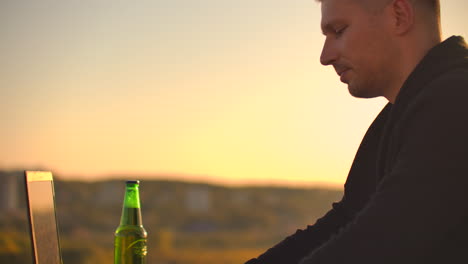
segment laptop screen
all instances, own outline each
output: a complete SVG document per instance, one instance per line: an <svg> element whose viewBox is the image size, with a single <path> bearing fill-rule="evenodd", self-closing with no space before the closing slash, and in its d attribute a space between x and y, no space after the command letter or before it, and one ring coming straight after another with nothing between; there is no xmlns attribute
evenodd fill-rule
<svg viewBox="0 0 468 264"><path fill-rule="evenodd" d="M25 171L26 182L27 200L28 208L32 239L32 243L34 258L36 264L60 264L61 260L59 240L56 219L54 197L54 192L52 174L49 172L39 172Z"/></svg>

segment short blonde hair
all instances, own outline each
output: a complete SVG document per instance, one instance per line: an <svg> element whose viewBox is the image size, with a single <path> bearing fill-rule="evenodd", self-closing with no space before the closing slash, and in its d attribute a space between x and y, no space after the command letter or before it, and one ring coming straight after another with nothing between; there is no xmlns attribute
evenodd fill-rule
<svg viewBox="0 0 468 264"><path fill-rule="evenodd" d="M426 9L430 14L433 19L434 17L439 24L440 22L440 0L409 0L414 4L418 4ZM364 8L369 11L373 13L378 13L383 10L385 6L390 3L391 0L350 0L360 4ZM328 0L315 0L320 3Z"/></svg>

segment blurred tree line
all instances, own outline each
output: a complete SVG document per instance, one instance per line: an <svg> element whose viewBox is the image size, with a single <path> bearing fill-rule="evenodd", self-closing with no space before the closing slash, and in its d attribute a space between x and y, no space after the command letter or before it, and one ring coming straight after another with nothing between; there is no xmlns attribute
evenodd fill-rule
<svg viewBox="0 0 468 264"><path fill-rule="evenodd" d="M148 245L149 264L173 264L224 263L229 264L240 263L262 252L299 228L304 228L330 209L331 203L340 199L343 192L339 190L316 188L257 187L230 187L208 184L158 180L142 180L140 186L140 194L142 206L143 223L149 234ZM55 177L56 206L63 259L65 264L113 263L113 234L119 223L123 200L125 180L114 180L93 182L63 181ZM0 263L31 263L30 246L25 208L23 204L19 210L15 210L0 216Z"/></svg>

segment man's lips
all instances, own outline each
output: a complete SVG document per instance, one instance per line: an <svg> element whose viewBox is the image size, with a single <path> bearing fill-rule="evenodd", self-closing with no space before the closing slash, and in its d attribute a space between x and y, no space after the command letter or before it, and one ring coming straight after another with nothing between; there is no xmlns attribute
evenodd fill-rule
<svg viewBox="0 0 468 264"><path fill-rule="evenodd" d="M340 77L340 80L343 82L345 82L344 76L345 78L345 74L349 69L350 71L350 68L343 66L335 66L335 70Z"/></svg>
<svg viewBox="0 0 468 264"><path fill-rule="evenodd" d="M340 76L341 76L349 69L344 69L342 70L341 70L338 72L336 73Z"/></svg>
<svg viewBox="0 0 468 264"><path fill-rule="evenodd" d="M349 69L348 67L339 65L336 65L334 66L335 70L339 76L340 76Z"/></svg>

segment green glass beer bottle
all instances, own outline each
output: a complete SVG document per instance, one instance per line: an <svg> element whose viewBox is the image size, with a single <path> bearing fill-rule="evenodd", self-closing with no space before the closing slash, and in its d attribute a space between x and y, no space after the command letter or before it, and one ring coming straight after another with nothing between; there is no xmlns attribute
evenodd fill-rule
<svg viewBox="0 0 468 264"><path fill-rule="evenodd" d="M147 233L142 224L139 194L139 181L126 181L126 187L120 224L115 232L114 247L114 264L146 264L147 246Z"/></svg>

